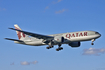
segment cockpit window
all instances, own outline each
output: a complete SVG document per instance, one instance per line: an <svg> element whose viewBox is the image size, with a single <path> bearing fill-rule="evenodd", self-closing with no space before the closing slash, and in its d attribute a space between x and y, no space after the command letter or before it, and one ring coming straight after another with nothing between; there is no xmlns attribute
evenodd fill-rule
<svg viewBox="0 0 105 70"><path fill-rule="evenodd" d="M95 34L100 34L97 32L95 32Z"/></svg>

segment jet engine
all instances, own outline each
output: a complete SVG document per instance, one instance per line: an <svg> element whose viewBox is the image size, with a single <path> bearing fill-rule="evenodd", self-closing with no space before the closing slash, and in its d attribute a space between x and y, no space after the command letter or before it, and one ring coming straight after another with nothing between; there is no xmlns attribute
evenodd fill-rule
<svg viewBox="0 0 105 70"><path fill-rule="evenodd" d="M82 44L79 42L72 42L68 44L69 46L74 47L78 47Z"/></svg>
<svg viewBox="0 0 105 70"><path fill-rule="evenodd" d="M63 43L64 41L64 37L60 36L55 36L54 38L54 42L57 43Z"/></svg>

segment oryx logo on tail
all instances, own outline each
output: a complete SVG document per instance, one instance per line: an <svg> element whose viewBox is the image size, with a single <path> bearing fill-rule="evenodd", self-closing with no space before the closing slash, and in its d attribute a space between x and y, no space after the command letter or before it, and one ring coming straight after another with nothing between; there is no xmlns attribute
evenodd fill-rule
<svg viewBox="0 0 105 70"><path fill-rule="evenodd" d="M22 32L16 31L17 34L19 39L20 40L24 38L25 38L25 34ZM15 29L22 30L18 25L14 25Z"/></svg>

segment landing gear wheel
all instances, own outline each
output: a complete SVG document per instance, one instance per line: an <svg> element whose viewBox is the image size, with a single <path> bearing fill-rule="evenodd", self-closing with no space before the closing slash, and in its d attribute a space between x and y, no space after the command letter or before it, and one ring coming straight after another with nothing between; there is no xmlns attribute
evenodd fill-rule
<svg viewBox="0 0 105 70"><path fill-rule="evenodd" d="M56 49L56 51L59 51L59 49Z"/></svg>
<svg viewBox="0 0 105 70"><path fill-rule="evenodd" d="M50 47L46 47L46 49L50 49Z"/></svg>
<svg viewBox="0 0 105 70"><path fill-rule="evenodd" d="M53 46L50 46L46 47L46 49L49 49L55 47Z"/></svg>
<svg viewBox="0 0 105 70"><path fill-rule="evenodd" d="M61 47L59 48L57 48L56 51L63 50L63 48Z"/></svg>
<svg viewBox="0 0 105 70"><path fill-rule="evenodd" d="M59 50L63 50L62 46L61 48L60 46Z"/></svg>
<svg viewBox="0 0 105 70"><path fill-rule="evenodd" d="M62 50L63 50L62 46L61 49Z"/></svg>
<svg viewBox="0 0 105 70"><path fill-rule="evenodd" d="M91 43L91 45L94 45L94 43Z"/></svg>

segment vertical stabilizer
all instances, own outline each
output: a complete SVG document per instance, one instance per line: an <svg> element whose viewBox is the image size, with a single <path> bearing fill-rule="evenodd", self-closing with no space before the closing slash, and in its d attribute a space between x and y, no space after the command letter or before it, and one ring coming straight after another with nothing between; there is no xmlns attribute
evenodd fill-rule
<svg viewBox="0 0 105 70"><path fill-rule="evenodd" d="M16 32L18 36L19 40L29 40L30 39L27 35L22 32L16 31ZM16 23L15 26L14 24L15 29L22 30Z"/></svg>

